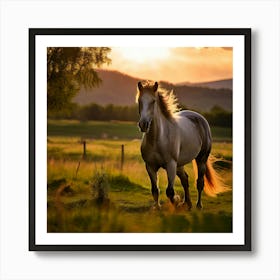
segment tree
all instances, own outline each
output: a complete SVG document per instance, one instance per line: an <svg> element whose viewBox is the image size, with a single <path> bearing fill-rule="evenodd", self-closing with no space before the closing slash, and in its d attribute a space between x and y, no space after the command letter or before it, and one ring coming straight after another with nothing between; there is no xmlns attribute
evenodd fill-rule
<svg viewBox="0 0 280 280"><path fill-rule="evenodd" d="M99 67L105 63L109 64L112 60L107 56L111 49L106 47L49 47L47 50L47 99L48 113L55 112L66 109L71 105L71 101L72 99L82 87L89 88L97 86L101 83L101 79L99 78L97 73L94 69L94 67Z"/></svg>
<svg viewBox="0 0 280 280"><path fill-rule="evenodd" d="M205 118L207 119L210 125L211 126L230 127L232 127L232 113L225 110L219 106L215 105L217 106L212 107L211 111L206 113L204 113Z"/></svg>

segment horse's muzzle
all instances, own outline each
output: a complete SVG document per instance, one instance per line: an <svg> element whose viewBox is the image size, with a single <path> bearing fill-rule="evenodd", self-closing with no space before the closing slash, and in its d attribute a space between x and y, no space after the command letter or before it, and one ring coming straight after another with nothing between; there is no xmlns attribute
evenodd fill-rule
<svg viewBox="0 0 280 280"><path fill-rule="evenodd" d="M151 124L151 119L150 121L142 120L143 121L139 121L138 125L142 133L143 132L148 132Z"/></svg>

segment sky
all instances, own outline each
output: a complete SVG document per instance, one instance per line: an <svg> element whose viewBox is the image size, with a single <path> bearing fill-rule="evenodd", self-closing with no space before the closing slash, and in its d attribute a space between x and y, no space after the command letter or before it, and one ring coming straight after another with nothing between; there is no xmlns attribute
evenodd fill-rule
<svg viewBox="0 0 280 280"><path fill-rule="evenodd" d="M157 47L159 48L143 47L136 48L128 47L113 47L109 56L112 60L112 63L108 66L104 66L105 69L116 70L137 78L161 81L166 81L174 83L187 82L197 83L198 82L205 82L232 78L232 48L224 47L210 47L196 48L192 47L182 48L183 47L177 48Z"/></svg>

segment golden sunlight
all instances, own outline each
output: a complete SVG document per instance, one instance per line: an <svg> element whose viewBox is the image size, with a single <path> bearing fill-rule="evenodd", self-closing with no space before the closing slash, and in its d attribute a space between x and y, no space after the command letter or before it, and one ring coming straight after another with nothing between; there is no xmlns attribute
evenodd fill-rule
<svg viewBox="0 0 280 280"><path fill-rule="evenodd" d="M111 53L112 64L103 67L110 70L116 70L139 79L162 80L173 83L190 82L205 82L232 78L232 63L233 53L232 48L226 47L180 47L176 48L160 47L113 47Z"/></svg>
<svg viewBox="0 0 280 280"><path fill-rule="evenodd" d="M161 60L166 59L168 58L170 53L169 48L160 47L156 48L148 47L126 47L122 48L119 48L119 52L121 56L125 59L138 63L146 63L151 60Z"/></svg>

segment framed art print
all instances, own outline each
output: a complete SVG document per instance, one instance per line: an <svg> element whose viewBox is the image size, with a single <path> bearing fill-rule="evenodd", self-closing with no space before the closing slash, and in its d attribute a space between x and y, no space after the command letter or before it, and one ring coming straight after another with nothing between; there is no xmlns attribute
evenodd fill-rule
<svg viewBox="0 0 280 280"><path fill-rule="evenodd" d="M185 250L214 251L251 251L251 34L251 29L239 29L29 29L29 36L29 132L30 178L29 201L29 249L33 251L58 250L142 250L181 251Z"/></svg>

